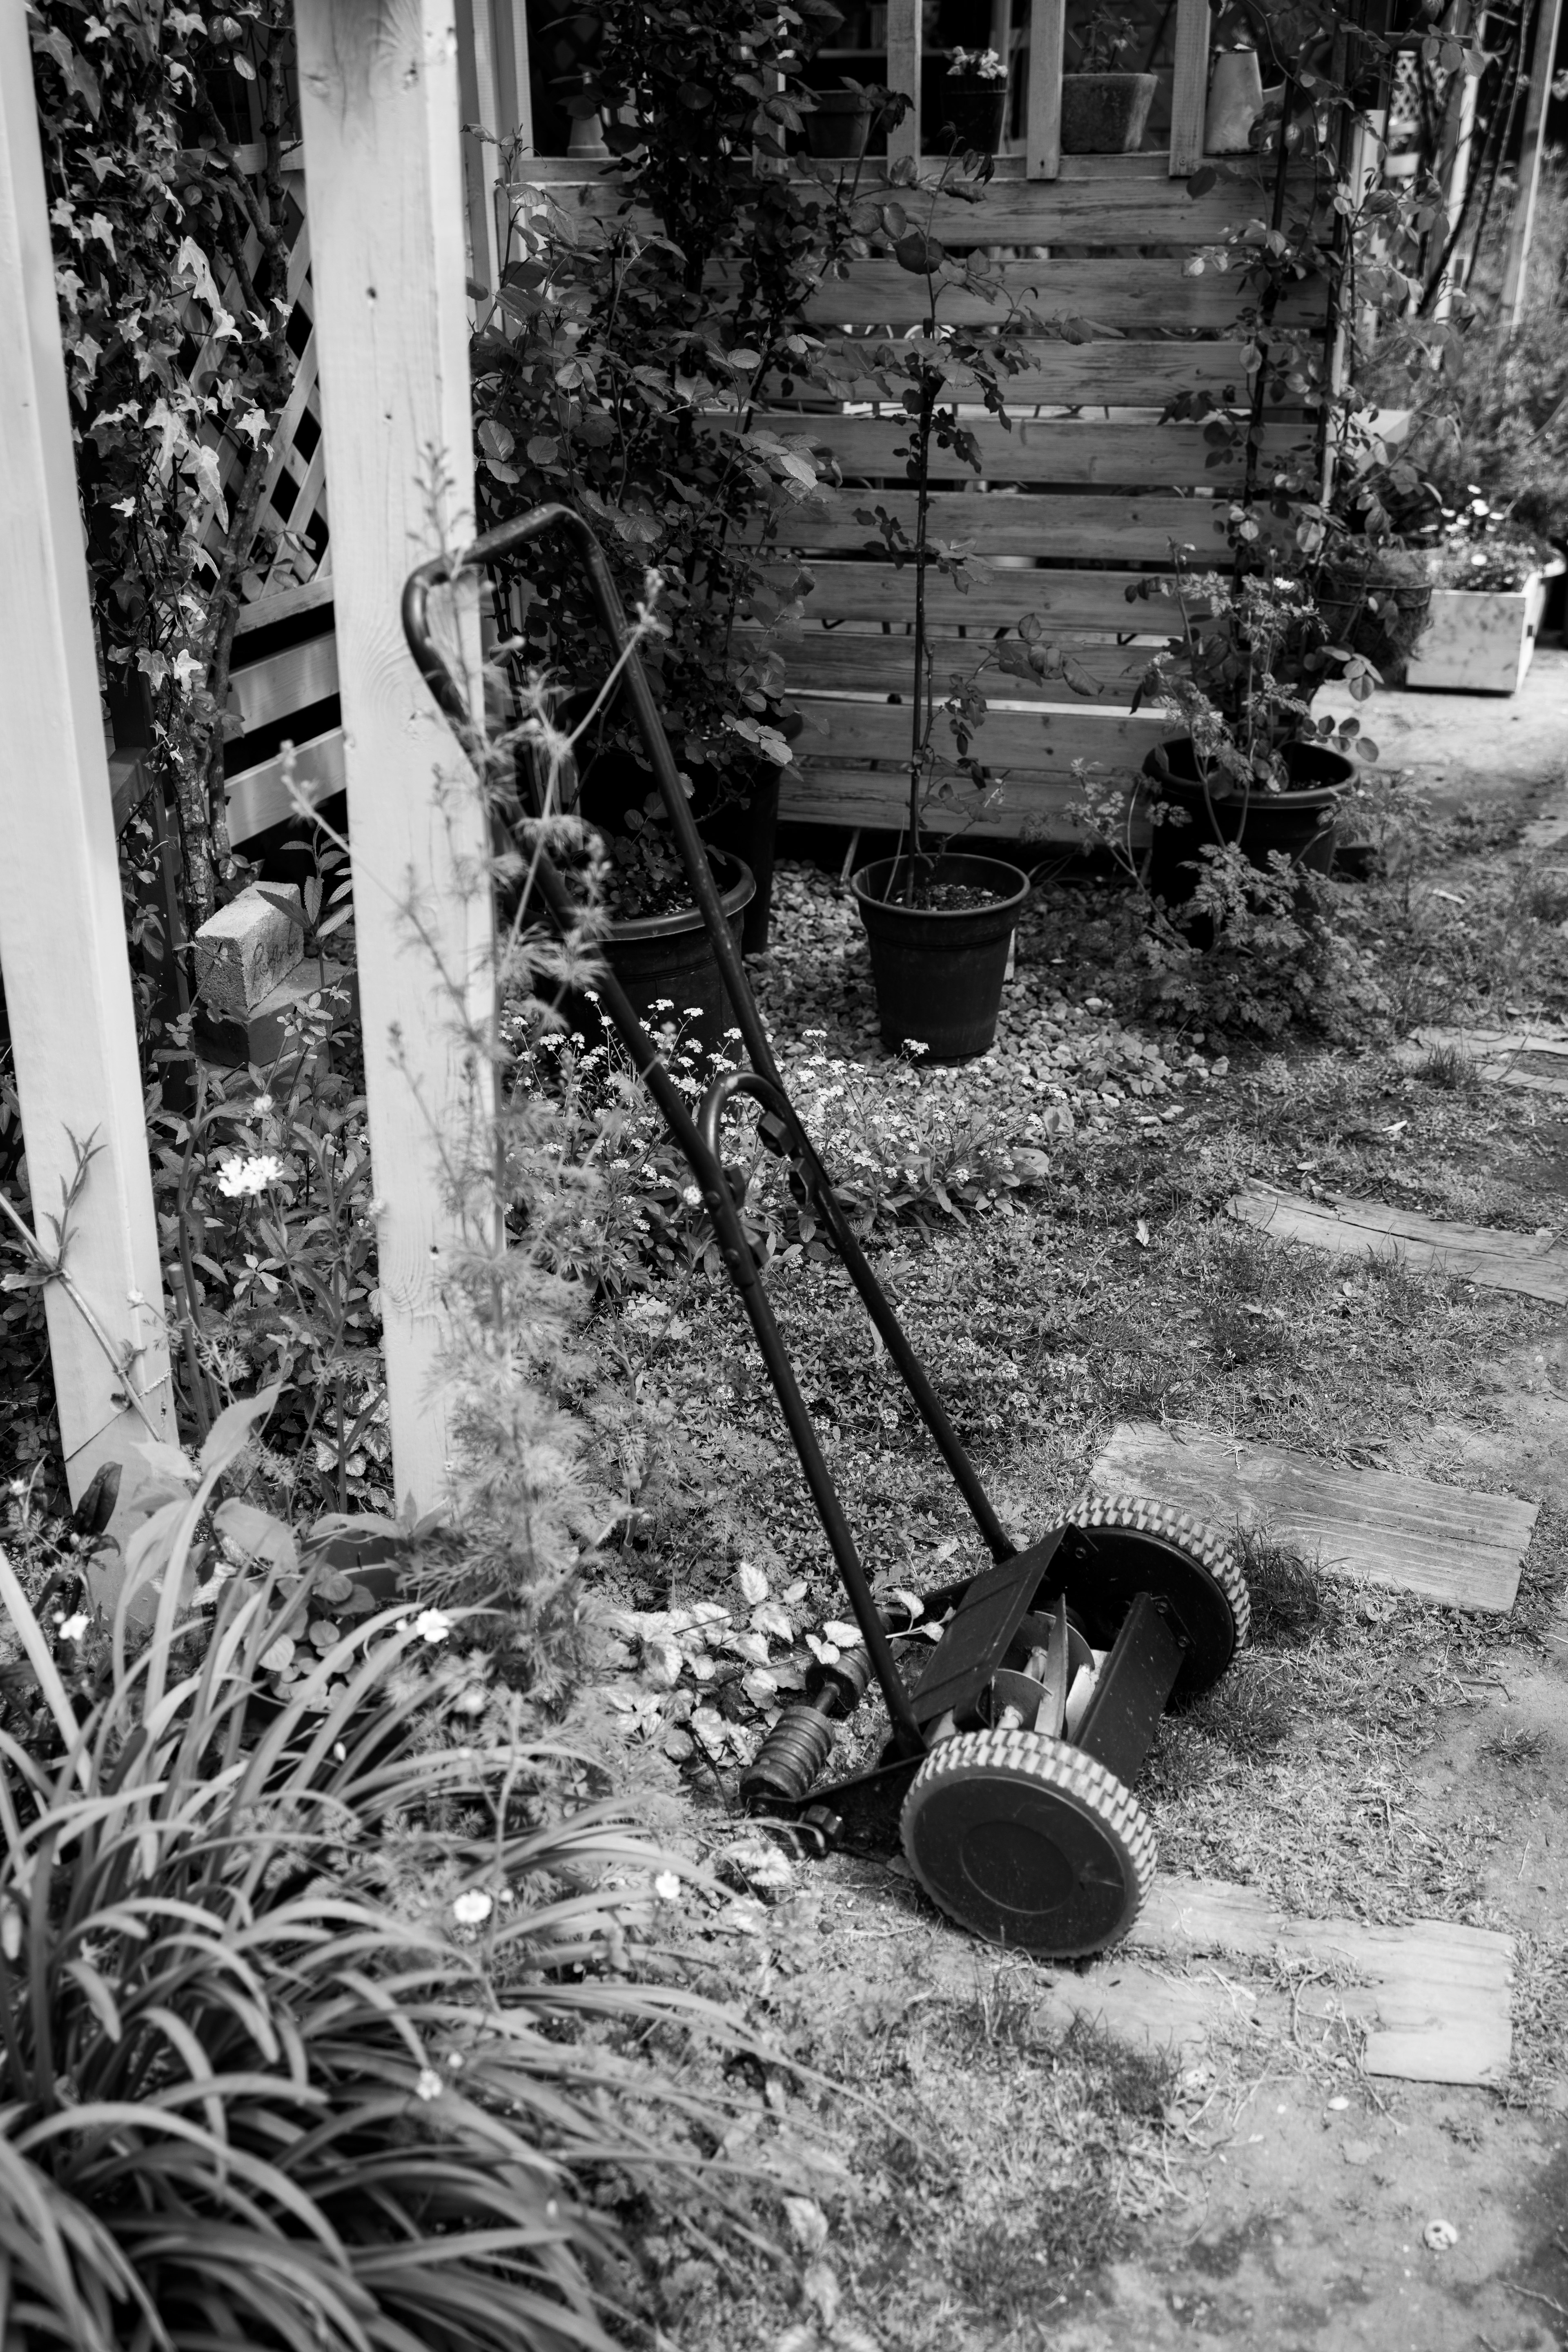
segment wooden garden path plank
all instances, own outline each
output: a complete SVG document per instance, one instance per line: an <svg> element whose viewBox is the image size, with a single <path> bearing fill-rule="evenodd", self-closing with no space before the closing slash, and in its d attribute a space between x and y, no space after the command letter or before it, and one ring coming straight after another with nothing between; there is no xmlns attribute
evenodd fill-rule
<svg viewBox="0 0 1568 2352"><path fill-rule="evenodd" d="M1258 1185L1235 1195L1227 1205L1229 1214L1264 1230L1278 1239L1294 1239L1339 1255L1393 1255L1415 1267L1435 1269L1493 1287L1562 1304L1568 1303L1568 1251L1549 1237L1447 1223L1373 1201L1349 1199L1321 1202Z"/></svg>
<svg viewBox="0 0 1568 2352"><path fill-rule="evenodd" d="M1433 1027L1417 1030L1399 1051L1399 1058L1407 1064L1417 1064L1435 1049L1448 1045L1469 1057L1481 1079L1551 1095L1568 1096L1568 1038L1559 1032L1531 1029L1491 1030ZM1540 1058L1561 1065L1561 1071L1521 1068L1521 1062Z"/></svg>
<svg viewBox="0 0 1568 2352"><path fill-rule="evenodd" d="M1345 1467L1295 1452L1234 1441L1193 1428L1120 1423L1089 1475L1096 1488L1165 1500L1222 1527L1266 1528L1272 1538L1295 1545L1326 1570L1409 1591L1453 1607L1505 1614L1514 1604L1523 1557L1541 1507L1504 1496L1478 1494L1419 1478Z"/></svg>
<svg viewBox="0 0 1568 2352"><path fill-rule="evenodd" d="M1381 1927L1348 1919L1309 1920L1277 1910L1258 1890L1215 1882L1158 1878L1126 1948L1157 1950L1178 1957L1228 1953L1265 1960L1277 1953L1321 1967L1346 1962L1363 1982L1332 1988L1332 2000L1368 2029L1363 2063L1368 2073L1451 2084L1493 2084L1506 2076L1511 2055L1510 1993L1515 1947L1506 1935L1443 1921Z"/></svg>

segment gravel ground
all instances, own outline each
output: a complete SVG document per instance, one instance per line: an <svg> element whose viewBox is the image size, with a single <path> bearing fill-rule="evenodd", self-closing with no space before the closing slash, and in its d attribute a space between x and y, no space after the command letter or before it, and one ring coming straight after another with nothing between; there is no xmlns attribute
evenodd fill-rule
<svg viewBox="0 0 1568 2352"><path fill-rule="evenodd" d="M1180 1122L1186 1097L1226 1076L1226 1055L1205 1056L1203 1036L1129 1024L1094 987L1081 959L1052 954L1058 939L1049 898L1037 898L1018 929L1014 972L1005 990L996 1042L984 1056L962 1066L921 1066L921 1086L972 1105L1001 1139L1026 1144L1063 1131L1065 1107L1074 1126L1105 1133L1124 1125L1146 1129ZM775 875L773 945L751 963L753 988L784 1070L813 1049L873 1069L898 1066L877 1035L875 1003L867 940L847 885L813 866L785 862Z"/></svg>

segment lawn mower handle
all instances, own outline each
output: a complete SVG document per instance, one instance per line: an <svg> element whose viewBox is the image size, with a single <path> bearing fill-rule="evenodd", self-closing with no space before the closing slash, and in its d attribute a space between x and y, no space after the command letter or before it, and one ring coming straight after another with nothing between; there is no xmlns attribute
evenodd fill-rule
<svg viewBox="0 0 1568 2352"><path fill-rule="evenodd" d="M1014 1559L1019 1549L1004 1528L849 1226L837 1195L784 1087L642 664L606 560L591 528L574 510L558 504L538 508L485 535L459 556L433 558L409 575L402 598L402 624L411 653L437 702L482 770L484 747L461 689L433 640L428 619L429 592L560 529L574 538L656 778L753 1068L722 1075L709 1089L696 1123L615 974L606 968L596 984L610 1018L698 1181L727 1268L744 1303L902 1750L918 1756L927 1744L913 1715L849 1528L763 1289L721 1162L719 1130L724 1111L739 1093L752 1094L784 1129L789 1151L832 1234L839 1255L995 1560ZM579 910L551 859L540 852L533 874L552 919L564 933Z"/></svg>

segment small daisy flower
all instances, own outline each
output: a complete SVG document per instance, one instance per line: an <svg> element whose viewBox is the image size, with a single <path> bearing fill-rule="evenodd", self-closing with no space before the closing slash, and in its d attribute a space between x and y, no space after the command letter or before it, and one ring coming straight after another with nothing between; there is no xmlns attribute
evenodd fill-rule
<svg viewBox="0 0 1568 2352"><path fill-rule="evenodd" d="M85 1613L78 1613L61 1622L58 1631L60 1639L67 1642L78 1642L89 1629L90 1620Z"/></svg>
<svg viewBox="0 0 1568 2352"><path fill-rule="evenodd" d="M446 1639L452 1628L452 1620L447 1612L432 1608L423 1612L414 1619L413 1631L427 1643L434 1644Z"/></svg>
<svg viewBox="0 0 1568 2352"><path fill-rule="evenodd" d="M443 2078L437 2071L428 2066L421 2069L416 2084L416 2095L423 2101L429 2102L440 2096L444 2087Z"/></svg>
<svg viewBox="0 0 1568 2352"><path fill-rule="evenodd" d="M466 1891L454 1899L452 1907L455 1918L462 1926L477 1926L482 1924L489 1916L493 1907L492 1897L487 1893L478 1888Z"/></svg>
<svg viewBox="0 0 1568 2352"><path fill-rule="evenodd" d="M673 1902L679 1899L681 1887L681 1881L676 1873L666 1871L656 1875L653 1883L655 1895L660 1901Z"/></svg>
<svg viewBox="0 0 1568 2352"><path fill-rule="evenodd" d="M226 1156L221 1162L217 1181L219 1191L227 1198L237 1198L258 1194L269 1185L281 1180L284 1172L281 1160L274 1154L260 1154L243 1159L238 1154Z"/></svg>

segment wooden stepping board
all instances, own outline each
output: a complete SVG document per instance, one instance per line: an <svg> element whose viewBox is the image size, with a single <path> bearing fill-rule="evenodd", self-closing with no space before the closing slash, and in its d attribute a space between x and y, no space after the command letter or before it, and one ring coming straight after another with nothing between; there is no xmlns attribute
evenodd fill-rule
<svg viewBox="0 0 1568 2352"><path fill-rule="evenodd" d="M1568 1038L1559 1032L1470 1030L1431 1027L1417 1031L1398 1052L1398 1058L1408 1065L1418 1065L1435 1047L1451 1046L1472 1058L1480 1078L1552 1096L1568 1097Z"/></svg>
<svg viewBox="0 0 1568 2352"><path fill-rule="evenodd" d="M1321 2014L1325 1995L1367 2028L1363 2063L1368 2074L1449 2084L1493 2084L1506 2077L1511 2056L1510 1994L1514 1955L1513 1940L1501 1934L1439 1921L1383 1927L1346 1919L1305 1920L1275 1909L1258 1890L1215 1882L1158 1878L1124 1948L1156 1950L1176 1958L1230 1954L1265 1961L1276 1955L1323 1968L1343 1963L1360 1981L1303 1994L1302 2010Z"/></svg>
<svg viewBox="0 0 1568 2352"><path fill-rule="evenodd" d="M1344 1467L1300 1453L1241 1443L1184 1426L1120 1423L1089 1475L1096 1488L1167 1501L1218 1527L1265 1528L1274 1540L1294 1545L1325 1570L1411 1591L1450 1606L1483 1612L1507 1613L1515 1602L1521 1567L1540 1507L1504 1496L1479 1494L1415 1477Z"/></svg>
<svg viewBox="0 0 1568 2352"><path fill-rule="evenodd" d="M1492 1287L1562 1304L1568 1303L1568 1249L1551 1238L1443 1222L1373 1201L1348 1199L1321 1202L1258 1185L1235 1195L1227 1204L1228 1213L1282 1240L1295 1240L1335 1255L1392 1256L1417 1268L1436 1270Z"/></svg>

